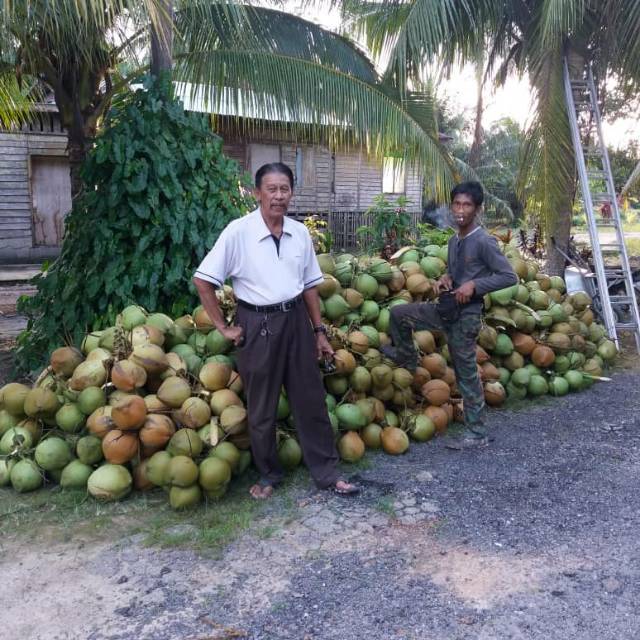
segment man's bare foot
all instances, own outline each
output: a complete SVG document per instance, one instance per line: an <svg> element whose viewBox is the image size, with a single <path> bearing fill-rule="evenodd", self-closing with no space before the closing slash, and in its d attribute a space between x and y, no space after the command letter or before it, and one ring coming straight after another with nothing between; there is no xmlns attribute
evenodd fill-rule
<svg viewBox="0 0 640 640"><path fill-rule="evenodd" d="M268 484L264 485L257 483L250 487L249 494L255 499L262 500L267 499L271 497L273 493L273 486Z"/></svg>
<svg viewBox="0 0 640 640"><path fill-rule="evenodd" d="M341 495L354 495L359 493L360 489L354 484L349 483L343 480L338 480L333 486L333 490L336 494Z"/></svg>

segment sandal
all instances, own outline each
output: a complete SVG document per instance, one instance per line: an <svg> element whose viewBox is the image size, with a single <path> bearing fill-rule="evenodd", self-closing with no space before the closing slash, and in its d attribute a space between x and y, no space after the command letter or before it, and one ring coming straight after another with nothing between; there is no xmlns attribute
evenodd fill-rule
<svg viewBox="0 0 640 640"><path fill-rule="evenodd" d="M273 494L274 486L269 482L261 479L259 482L251 486L249 490L251 497L257 500L264 500L270 498Z"/></svg>

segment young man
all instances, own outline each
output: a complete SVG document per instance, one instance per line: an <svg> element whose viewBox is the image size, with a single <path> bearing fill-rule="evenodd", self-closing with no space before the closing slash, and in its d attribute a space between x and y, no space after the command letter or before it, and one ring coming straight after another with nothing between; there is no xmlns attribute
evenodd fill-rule
<svg viewBox="0 0 640 640"><path fill-rule="evenodd" d="M384 347L380 350L393 361L414 371L417 365L417 354L413 345L412 330L434 329L445 332L457 381L464 403L465 430L460 436L448 439L447 446L456 449L463 449L486 445L488 441L483 424L485 407L483 388L477 372L476 357L476 343L481 324L483 297L486 293L516 284L517 277L507 259L500 251L496 240L478 224L477 215L481 210L484 198L481 185L475 181L458 184L451 192L451 211L459 232L450 239L448 247L448 272L436 282L438 293L451 292L449 308L433 303L418 303L394 306L391 312L390 333L395 347Z"/></svg>
<svg viewBox="0 0 640 640"><path fill-rule="evenodd" d="M320 357L333 357L333 352L321 321L319 298L316 287L323 279L308 231L304 225L287 217L286 213L293 193L293 173L286 164L272 163L261 167L255 175L255 194L260 207L248 215L230 223L221 234L214 247L198 267L193 280L203 305L216 328L237 346L237 366L244 384L253 459L262 479L249 490L255 499L267 499L284 476L277 454L275 426L279 393L284 383L306 464L318 488L332 488L338 494L352 494L358 491L357 487L340 479L337 469L338 457L325 402L325 392L317 361ZM238 304L236 326L227 326L217 302L214 287L221 287L227 277L231 278Z"/></svg>

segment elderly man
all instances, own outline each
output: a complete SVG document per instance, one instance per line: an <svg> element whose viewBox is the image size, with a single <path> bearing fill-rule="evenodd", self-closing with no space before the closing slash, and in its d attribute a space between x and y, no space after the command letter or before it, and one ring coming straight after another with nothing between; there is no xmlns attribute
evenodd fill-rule
<svg viewBox="0 0 640 640"><path fill-rule="evenodd" d="M417 365L417 357L412 338L412 331L429 329L443 331L446 335L458 386L464 401L465 430L458 436L447 439L447 447L458 450L486 445L488 440L484 427L485 406L483 388L478 375L476 360L476 343L481 324L483 296L487 293L517 284L517 277L509 262L500 250L495 239L480 226L477 217L481 210L484 198L482 187L478 182L470 181L456 185L451 193L451 211L459 232L450 239L448 247L448 272L436 283L440 298L440 303L418 303L395 306L391 312L390 332L395 347L381 347L382 353L395 362L414 371Z"/></svg>
<svg viewBox="0 0 640 640"><path fill-rule="evenodd" d="M306 464L317 486L344 495L357 493L357 487L341 479L337 469L338 457L325 402L325 392L317 362L318 358L333 357L333 351L326 337L326 329L321 322L319 298L316 287L323 279L308 231L304 225L287 217L286 213L293 194L293 173L286 164L272 163L261 167L255 175L255 194L260 207L248 215L232 222L224 229L214 247L198 267L193 280L203 305L216 328L237 346L237 366L245 387L253 460L260 474L260 481L251 487L250 492L255 499L267 499L284 476L278 459L275 429L278 399L283 384L286 390ZM238 305L235 327L226 325L215 295L215 287L221 287L227 278L231 278Z"/></svg>

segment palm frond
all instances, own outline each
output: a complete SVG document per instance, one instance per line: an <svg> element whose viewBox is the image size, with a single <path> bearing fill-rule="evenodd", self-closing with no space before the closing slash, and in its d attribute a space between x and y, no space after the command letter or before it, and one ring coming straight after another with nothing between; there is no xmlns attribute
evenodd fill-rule
<svg viewBox="0 0 640 640"><path fill-rule="evenodd" d="M558 47L566 36L573 34L584 18L590 0L542 0L540 8L540 17L538 21L540 30L541 40L545 47Z"/></svg>
<svg viewBox="0 0 640 640"><path fill-rule="evenodd" d="M401 104L389 96L378 86L370 84L343 72L314 62L273 53L220 49L215 51L193 52L177 57L174 77L179 81L191 83L190 99L215 112L227 110L244 117L251 127L260 127L273 120L297 135L334 146L356 145L373 155L381 156L386 152L402 153L409 160L435 176L438 194L444 198L453 183L455 170L450 158L433 133L426 131L403 108Z"/></svg>
<svg viewBox="0 0 640 640"><path fill-rule="evenodd" d="M0 70L0 128L5 129L19 128L33 116L33 110L34 96L29 96L28 92L22 90L15 76L15 72L4 70Z"/></svg>

